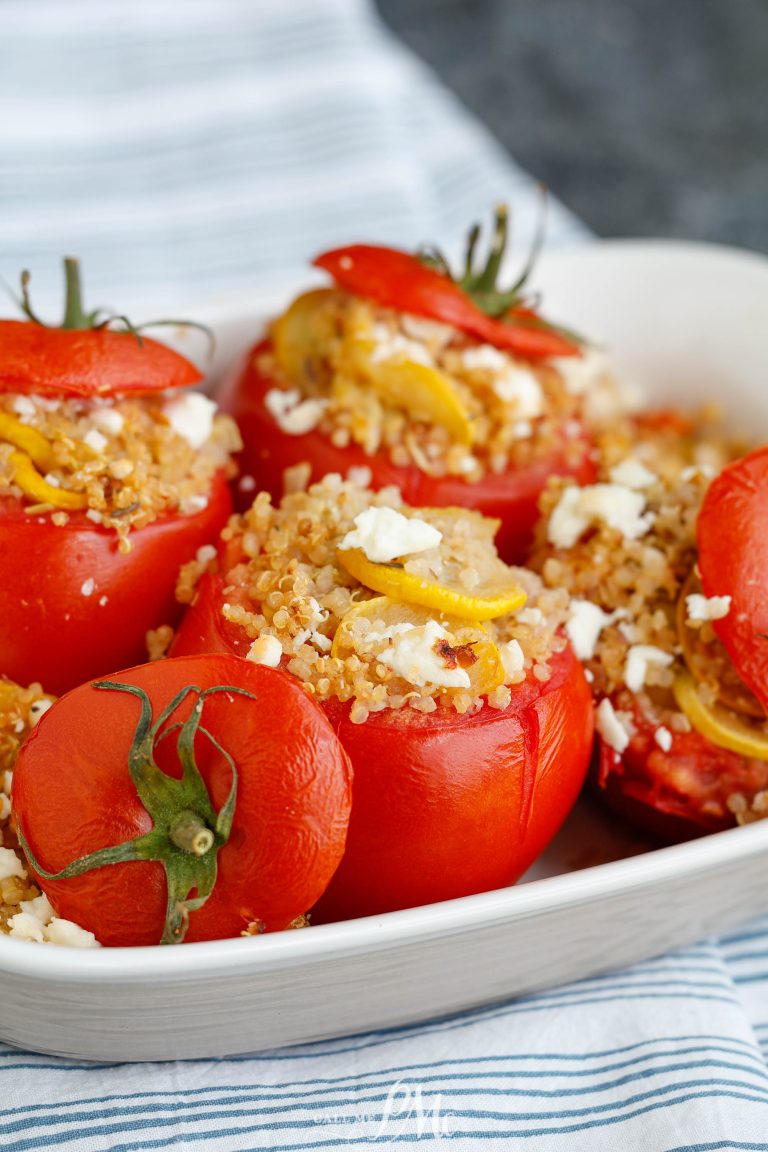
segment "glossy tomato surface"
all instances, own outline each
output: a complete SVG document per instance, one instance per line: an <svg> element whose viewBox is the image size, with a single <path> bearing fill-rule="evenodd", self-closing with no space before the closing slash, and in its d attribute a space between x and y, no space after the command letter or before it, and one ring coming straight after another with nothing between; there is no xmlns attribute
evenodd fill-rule
<svg viewBox="0 0 768 1152"><path fill-rule="evenodd" d="M349 706L331 700L323 704L355 770L353 810L345 859L313 916L314 922L355 917L452 898L511 884L524 872L555 834L578 795L590 761L593 731L593 699L579 664L569 647L551 658L553 677L543 685L532 677L512 689L512 702L504 712L485 707L470 717L445 709L427 716L408 711L374 713L361 726L350 723ZM182 623L172 651L176 654L205 650L246 652L249 642L241 630L221 618L224 581L218 576L204 577L196 601Z"/></svg>
<svg viewBox="0 0 768 1152"><path fill-rule="evenodd" d="M346 476L351 468L370 468L374 489L394 485L400 488L404 501L414 507L459 506L471 508L503 522L495 540L499 553L507 562L521 562L529 549L538 515L538 500L550 475L572 475L581 485L593 482L596 473L587 436L566 445L526 467L499 475L489 474L473 485L457 477L432 478L414 465L405 468L394 465L385 451L369 457L358 444L339 449L317 430L298 437L282 432L264 405L264 396L274 384L260 373L256 361L268 346L262 343L251 353L241 374L226 385L218 400L224 409L232 414L239 426L245 447L240 457L241 473L253 476L257 490L269 491L276 502L283 496L283 471L305 461L312 465L312 482L331 472ZM252 500L252 492L243 498L244 507Z"/></svg>
<svg viewBox="0 0 768 1152"><path fill-rule="evenodd" d="M192 558L201 545L213 542L231 512L231 497L223 475L214 478L207 507L189 516L168 515L130 533L131 551L125 556L118 551L116 534L90 522L83 512L71 514L67 524L58 528L46 517L29 516L20 501L0 498L0 672L19 683L41 682L46 691L58 695L85 681L146 658L146 630L177 621L180 610L173 593L180 565Z"/></svg>
<svg viewBox="0 0 768 1152"><path fill-rule="evenodd" d="M768 531L768 447L763 447L728 466L714 479L707 492L697 522L697 540L702 587L706 596L731 596L728 614L713 622L714 630L724 645L738 674L764 707L768 710Z"/></svg>
<svg viewBox="0 0 768 1152"><path fill-rule="evenodd" d="M201 656L140 666L109 678L145 689L156 718L182 688L191 684L203 689L222 684L250 692L256 699L223 693L203 701L202 722L234 760L239 779L231 837L218 853L218 881L204 906L190 915L187 941L237 936L252 922L262 920L267 931L281 929L307 910L325 888L343 853L351 801L350 764L324 713L291 676L228 656ZM20 753L14 773L13 806L32 853L46 871L57 871L85 854L148 833L152 824L129 775L127 759L140 711L138 699L123 692L99 690L87 684L62 697L41 720ZM57 913L91 931L105 945L157 944L164 928L166 888L163 866L153 860L109 865L65 880L40 881ZM225 803L232 781L231 768L200 731L195 738L195 756L216 811ZM157 762L166 775L182 775L172 736L156 747ZM172 717L183 721L190 713L192 697Z"/></svg>
<svg viewBox="0 0 768 1152"><path fill-rule="evenodd" d="M614 699L614 707L630 713L634 732L626 749L620 756L599 736L594 782L598 791L611 807L641 830L658 839L672 842L731 827L736 821L727 806L727 798L736 792L751 796L768 786L768 762L750 759L715 745L698 732L671 733L671 748L664 752L655 741L655 734L659 725L646 715L632 694L624 691Z"/></svg>
<svg viewBox="0 0 768 1152"><path fill-rule="evenodd" d="M327 713L351 759L355 773L352 814L344 859L311 918L319 922L376 914L490 890L514 883L550 842L577 798L589 764L593 732L592 698L580 667L570 648L552 658L553 677L543 685L532 677L512 689L512 703L502 712L486 707L471 717L442 709L426 717L410 711L373 713L363 725L351 724L348 704L326 703Z"/></svg>

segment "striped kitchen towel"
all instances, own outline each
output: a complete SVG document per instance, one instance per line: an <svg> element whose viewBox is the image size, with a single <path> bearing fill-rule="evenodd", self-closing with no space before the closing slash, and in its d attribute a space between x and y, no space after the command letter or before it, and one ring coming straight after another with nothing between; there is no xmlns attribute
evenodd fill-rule
<svg viewBox="0 0 768 1152"><path fill-rule="evenodd" d="M537 209L534 185L425 69L393 41L364 0L143 0L112 6L93 0L0 0L0 274L10 282L21 267L31 267L38 306L55 314L60 296L58 258L65 252L82 256L92 303L110 303L143 319L154 313L223 303L251 308L293 280L314 251L338 242L370 238L410 247L425 239L450 243L498 198L515 203L521 241L531 236ZM517 1148L524 1152L713 1152L720 1149L768 1149L768 919L720 941L706 942L637 967L443 1020L248 1057L156 1065L90 1066L0 1047L0 1145L4 1152L138 1152L176 1147L211 1152L358 1148L444 1142L458 1151ZM574 218L555 204L550 216L549 241L563 244L586 235Z"/></svg>

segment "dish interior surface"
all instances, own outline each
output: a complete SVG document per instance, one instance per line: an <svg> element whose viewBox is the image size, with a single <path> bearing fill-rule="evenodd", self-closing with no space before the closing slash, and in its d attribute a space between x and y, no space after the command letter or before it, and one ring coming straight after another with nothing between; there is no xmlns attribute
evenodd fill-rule
<svg viewBox="0 0 768 1152"><path fill-rule="evenodd" d="M0 1038L18 1046L91 1060L149 1060L234 1054L420 1020L583 977L649 957L768 910L768 892L761 877L768 862L768 821L661 850L637 838L585 799L576 808L555 840L517 887L384 916L252 939L163 948L83 952L36 945L0 937L0 967L4 991ZM722 400L733 428L765 434L768 424L764 377L768 360L768 260L744 253L699 245L650 242L613 242L543 255L534 285L544 293L548 313L608 348L619 376L659 406ZM233 318L212 314L218 343L211 379L231 371L258 336L264 321L250 309Z"/></svg>

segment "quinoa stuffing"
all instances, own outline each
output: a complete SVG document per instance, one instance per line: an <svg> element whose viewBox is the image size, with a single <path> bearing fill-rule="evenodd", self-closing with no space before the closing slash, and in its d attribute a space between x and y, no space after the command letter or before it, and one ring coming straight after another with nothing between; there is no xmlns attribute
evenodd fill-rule
<svg viewBox="0 0 768 1152"><path fill-rule="evenodd" d="M276 384L265 396L265 405L283 431L299 436L315 428L339 449L358 444L369 456L384 450L396 467L413 465L431 477L458 476L473 484L486 475L524 467L564 449L567 463L578 463L584 452L582 422L605 421L623 405L601 352L585 349L583 355L529 363L488 344L481 344L446 324L387 309L334 288L304 294L272 325L270 349L258 348L255 354L258 372Z"/></svg>
<svg viewBox="0 0 768 1152"><path fill-rule="evenodd" d="M138 398L55 399L29 395L0 394L0 495L22 500L28 516L49 516L58 527L66 524L73 513L84 513L89 520L115 532L122 552L130 551L130 533L169 513L191 515L205 508L214 473L234 474L231 455L240 448L240 436L232 419L217 412L215 404L198 392Z"/></svg>
<svg viewBox="0 0 768 1152"><path fill-rule="evenodd" d="M232 519L222 535L221 559L207 566L223 568L224 590L223 617L243 630L250 641L249 659L287 668L318 700L352 700L351 719L362 724L373 711L408 708L425 714L446 706L462 714L487 706L503 710L511 700L511 687L530 675L543 682L550 678L549 657L566 646L562 628L567 616L568 598L561 589L545 589L539 577L521 568L510 568L499 559L492 540L498 524L474 511L455 508L415 509L405 506L396 487L373 493L366 487L331 474L305 491L293 491L275 508L266 492L259 494L249 511ZM197 560L183 569L176 594L183 603L192 602L203 565Z"/></svg>

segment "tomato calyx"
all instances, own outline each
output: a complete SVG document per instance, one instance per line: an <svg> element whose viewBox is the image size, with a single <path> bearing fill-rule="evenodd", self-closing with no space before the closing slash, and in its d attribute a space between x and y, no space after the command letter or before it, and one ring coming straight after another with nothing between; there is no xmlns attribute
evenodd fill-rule
<svg viewBox="0 0 768 1152"><path fill-rule="evenodd" d="M72 257L65 257L63 261L65 278L65 301L63 318L60 325L49 325L42 320L33 308L30 295L31 272L23 270L20 275L20 296L14 298L20 309L28 320L39 327L73 331L99 331L108 329L116 323L122 324L122 330L134 336L139 346L143 346L142 332L146 329L162 326L193 328L205 334L212 352L215 345L215 338L210 328L198 322L186 320L166 319L145 322L139 325L134 324L126 315L113 312L100 307L88 312L84 306L79 261Z"/></svg>
<svg viewBox="0 0 768 1152"><path fill-rule="evenodd" d="M153 723L151 702L145 690L133 685L111 681L93 683L95 689L129 693L140 701L140 713L128 757L128 770L142 804L154 823L151 831L132 840L91 852L75 860L56 873L45 870L33 856L19 823L18 838L33 870L47 880L63 880L109 865L135 861L156 861L164 866L167 884L166 918L160 944L179 944L186 936L190 914L203 906L216 885L218 851L229 841L236 805L239 773L233 758L201 723L204 701L208 697L223 692L255 699L252 693L234 686L220 685L203 690L191 684L180 690ZM194 745L197 733L202 734L225 759L233 779L226 800L217 813L195 760ZM175 732L177 736L177 755L183 771L179 779L167 775L156 763L155 752L159 744ZM197 696L187 720L167 724L177 709L191 695Z"/></svg>

